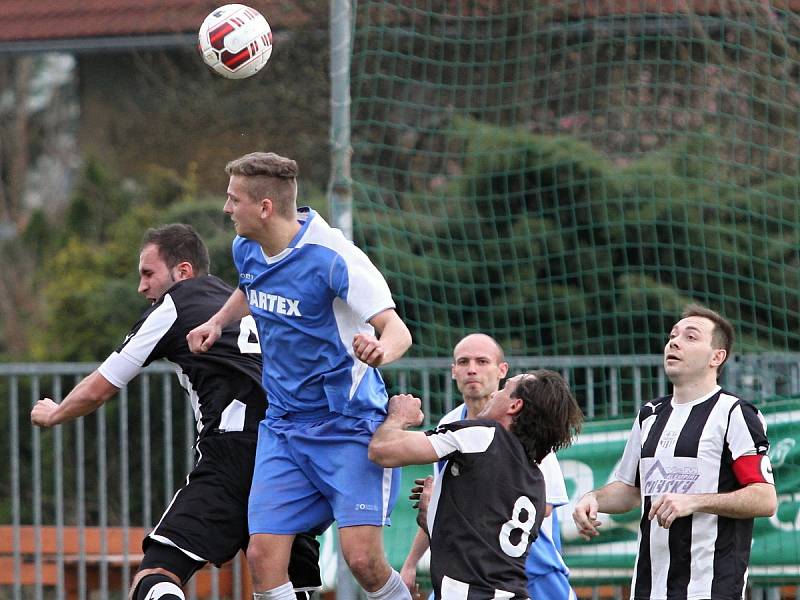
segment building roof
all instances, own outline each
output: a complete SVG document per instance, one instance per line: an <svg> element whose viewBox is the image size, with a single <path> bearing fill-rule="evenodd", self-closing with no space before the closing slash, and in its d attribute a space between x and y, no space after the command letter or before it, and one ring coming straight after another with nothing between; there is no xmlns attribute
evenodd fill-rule
<svg viewBox="0 0 800 600"><path fill-rule="evenodd" d="M0 0L0 16L4 24L0 31L0 49L22 51L99 49L112 47L129 48L145 46L183 45L195 43L197 30L204 19L212 10L225 3L225 0ZM308 11L302 8L306 3L277 0L246 0L246 3L264 14L273 29L288 29L304 25L310 18Z"/></svg>
<svg viewBox="0 0 800 600"><path fill-rule="evenodd" d="M0 31L0 51L87 50L184 45L195 44L195 35L205 16L227 0L0 0L0 17L4 24ZM559 21L586 18L654 14L678 16L684 14L686 3L678 0L588 0L566 2L562 0L542 0L543 4L552 4L554 18ZM267 19L274 31L293 29L313 21L324 26L327 22L329 2L321 0L239 0L259 10ZM440 0L442 9L452 8L454 14L488 15L502 7L504 0L473 0L466 9L460 0ZM746 10L737 3L727 3L722 0L692 0L693 12L698 15L722 16L729 12L732 4ZM769 10L800 11L800 0L772 0ZM396 6L416 5L415 0L397 0ZM383 18L393 13L389 4Z"/></svg>

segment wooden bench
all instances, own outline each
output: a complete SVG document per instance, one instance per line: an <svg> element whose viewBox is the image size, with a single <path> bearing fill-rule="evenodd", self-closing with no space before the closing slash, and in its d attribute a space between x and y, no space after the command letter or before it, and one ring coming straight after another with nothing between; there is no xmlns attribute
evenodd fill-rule
<svg viewBox="0 0 800 600"><path fill-rule="evenodd" d="M38 583L45 587L56 587L59 583L59 575L62 570L64 587L67 598L77 597L83 569L86 591L100 590L102 569L106 569L109 590L127 590L130 581L123 582L122 577L127 566L131 579L142 558L141 541L148 531L141 528L132 527L127 529L127 544L125 540L125 529L120 527L84 527L66 526L60 529L61 539L61 549L59 553L59 528L50 525L38 527L26 525L19 527L19 546L15 549L15 528L11 525L0 525L0 586L19 584L23 586L32 586ZM212 566L208 565L193 576L197 599L211 598L213 589ZM233 597L233 560L217 571L218 588L220 596ZM237 558L242 566L242 598L251 597L246 562L241 553ZM19 580L15 572L16 560L19 560ZM63 569L59 564L59 555Z"/></svg>

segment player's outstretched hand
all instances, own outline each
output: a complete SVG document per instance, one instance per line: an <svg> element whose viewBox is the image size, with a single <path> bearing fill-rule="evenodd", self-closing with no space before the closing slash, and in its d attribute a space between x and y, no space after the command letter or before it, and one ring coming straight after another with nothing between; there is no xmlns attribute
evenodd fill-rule
<svg viewBox="0 0 800 600"><path fill-rule="evenodd" d="M372 367L376 368L382 364L385 352L383 347L378 339L373 335L363 333L359 333L353 337L353 350L355 355L358 359Z"/></svg>
<svg viewBox="0 0 800 600"><path fill-rule="evenodd" d="M31 411L31 423L40 427L50 427L51 416L59 405L50 398L43 398L35 404Z"/></svg>
<svg viewBox="0 0 800 600"><path fill-rule="evenodd" d="M190 351L194 353L200 353L208 351L222 334L221 328L210 323L206 322L190 331L186 337Z"/></svg>
<svg viewBox="0 0 800 600"><path fill-rule="evenodd" d="M590 492L582 497L576 505L573 514L573 518L579 533L584 539L588 541L600 534L598 528L602 525L601 521L597 520L598 507L598 503L594 493Z"/></svg>
<svg viewBox="0 0 800 600"><path fill-rule="evenodd" d="M389 417L401 422L403 427L413 427L421 425L424 419L424 415L421 409L421 400L409 394L401 394L390 397L387 409Z"/></svg>

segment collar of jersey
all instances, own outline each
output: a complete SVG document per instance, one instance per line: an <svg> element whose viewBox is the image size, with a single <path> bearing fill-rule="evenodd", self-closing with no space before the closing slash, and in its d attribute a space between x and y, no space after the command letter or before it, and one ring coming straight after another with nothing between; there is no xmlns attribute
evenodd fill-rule
<svg viewBox="0 0 800 600"><path fill-rule="evenodd" d="M671 403L673 408L691 407L696 405L707 400L716 394L722 389L718 384L711 392L696 399L692 401L684 403L677 404L671 399Z"/></svg>
<svg viewBox="0 0 800 600"><path fill-rule="evenodd" d="M300 241L305 234L312 220L316 216L316 212L308 206L302 206L297 209L298 222L301 222L301 228L293 238L285 249L273 256L268 256L261 247L262 255L267 264L273 264L279 262L287 256L298 246Z"/></svg>

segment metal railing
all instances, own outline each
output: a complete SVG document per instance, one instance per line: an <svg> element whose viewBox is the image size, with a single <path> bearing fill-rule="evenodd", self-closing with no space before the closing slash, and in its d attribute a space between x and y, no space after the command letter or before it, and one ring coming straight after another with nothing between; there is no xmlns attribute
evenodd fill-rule
<svg viewBox="0 0 800 600"><path fill-rule="evenodd" d="M0 413L8 424L7 442L0 449L8 467L0 472L0 525L11 525L12 539L4 544L11 549L0 595L5 598L67 598L65 553L46 556L39 538L33 550L22 552L21 526L54 527L55 531L97 529L101 536L112 529L123 532L122 553L114 565L100 553L99 564L93 565L78 551L70 567L79 600L89 598L89 570L96 569L94 592L101 598L123 598L134 563L129 555L130 540L124 537L133 528L150 530L194 463L193 448L196 432L193 413L167 362L152 365L94 414L45 432L29 424L30 407L44 395L60 401L72 386L98 366L84 363L41 364L0 364L0 391L7 401L0 403ZM614 356L508 357L511 374L545 367L561 372L573 387L588 418L593 419L633 415L640 404L669 390L659 356ZM722 384L743 397L767 403L774 397L800 394L800 354L763 354L739 357L726 366ZM451 377L449 357L401 360L382 369L390 393L411 392L423 398L427 426L459 402ZM242 598L242 573L236 562L229 592L221 592L215 568L213 572L210 598ZM24 569L32 566L33 582L24 579ZM198 598L190 584L187 598Z"/></svg>
<svg viewBox="0 0 800 600"><path fill-rule="evenodd" d="M645 401L667 394L669 386L662 367L663 359L661 355L626 355L608 356L596 355L592 356L508 357L509 375L544 368L558 371L569 382L588 419L602 419L632 416ZM725 366L722 374L721 385L743 398L757 402L766 402L772 399L800 394L800 353L764 353L766 354L734 356ZM439 416L453 408L460 401L451 376L451 358L418 358L403 360L381 369L391 393L396 390L418 394L422 400L427 425L436 422Z"/></svg>

